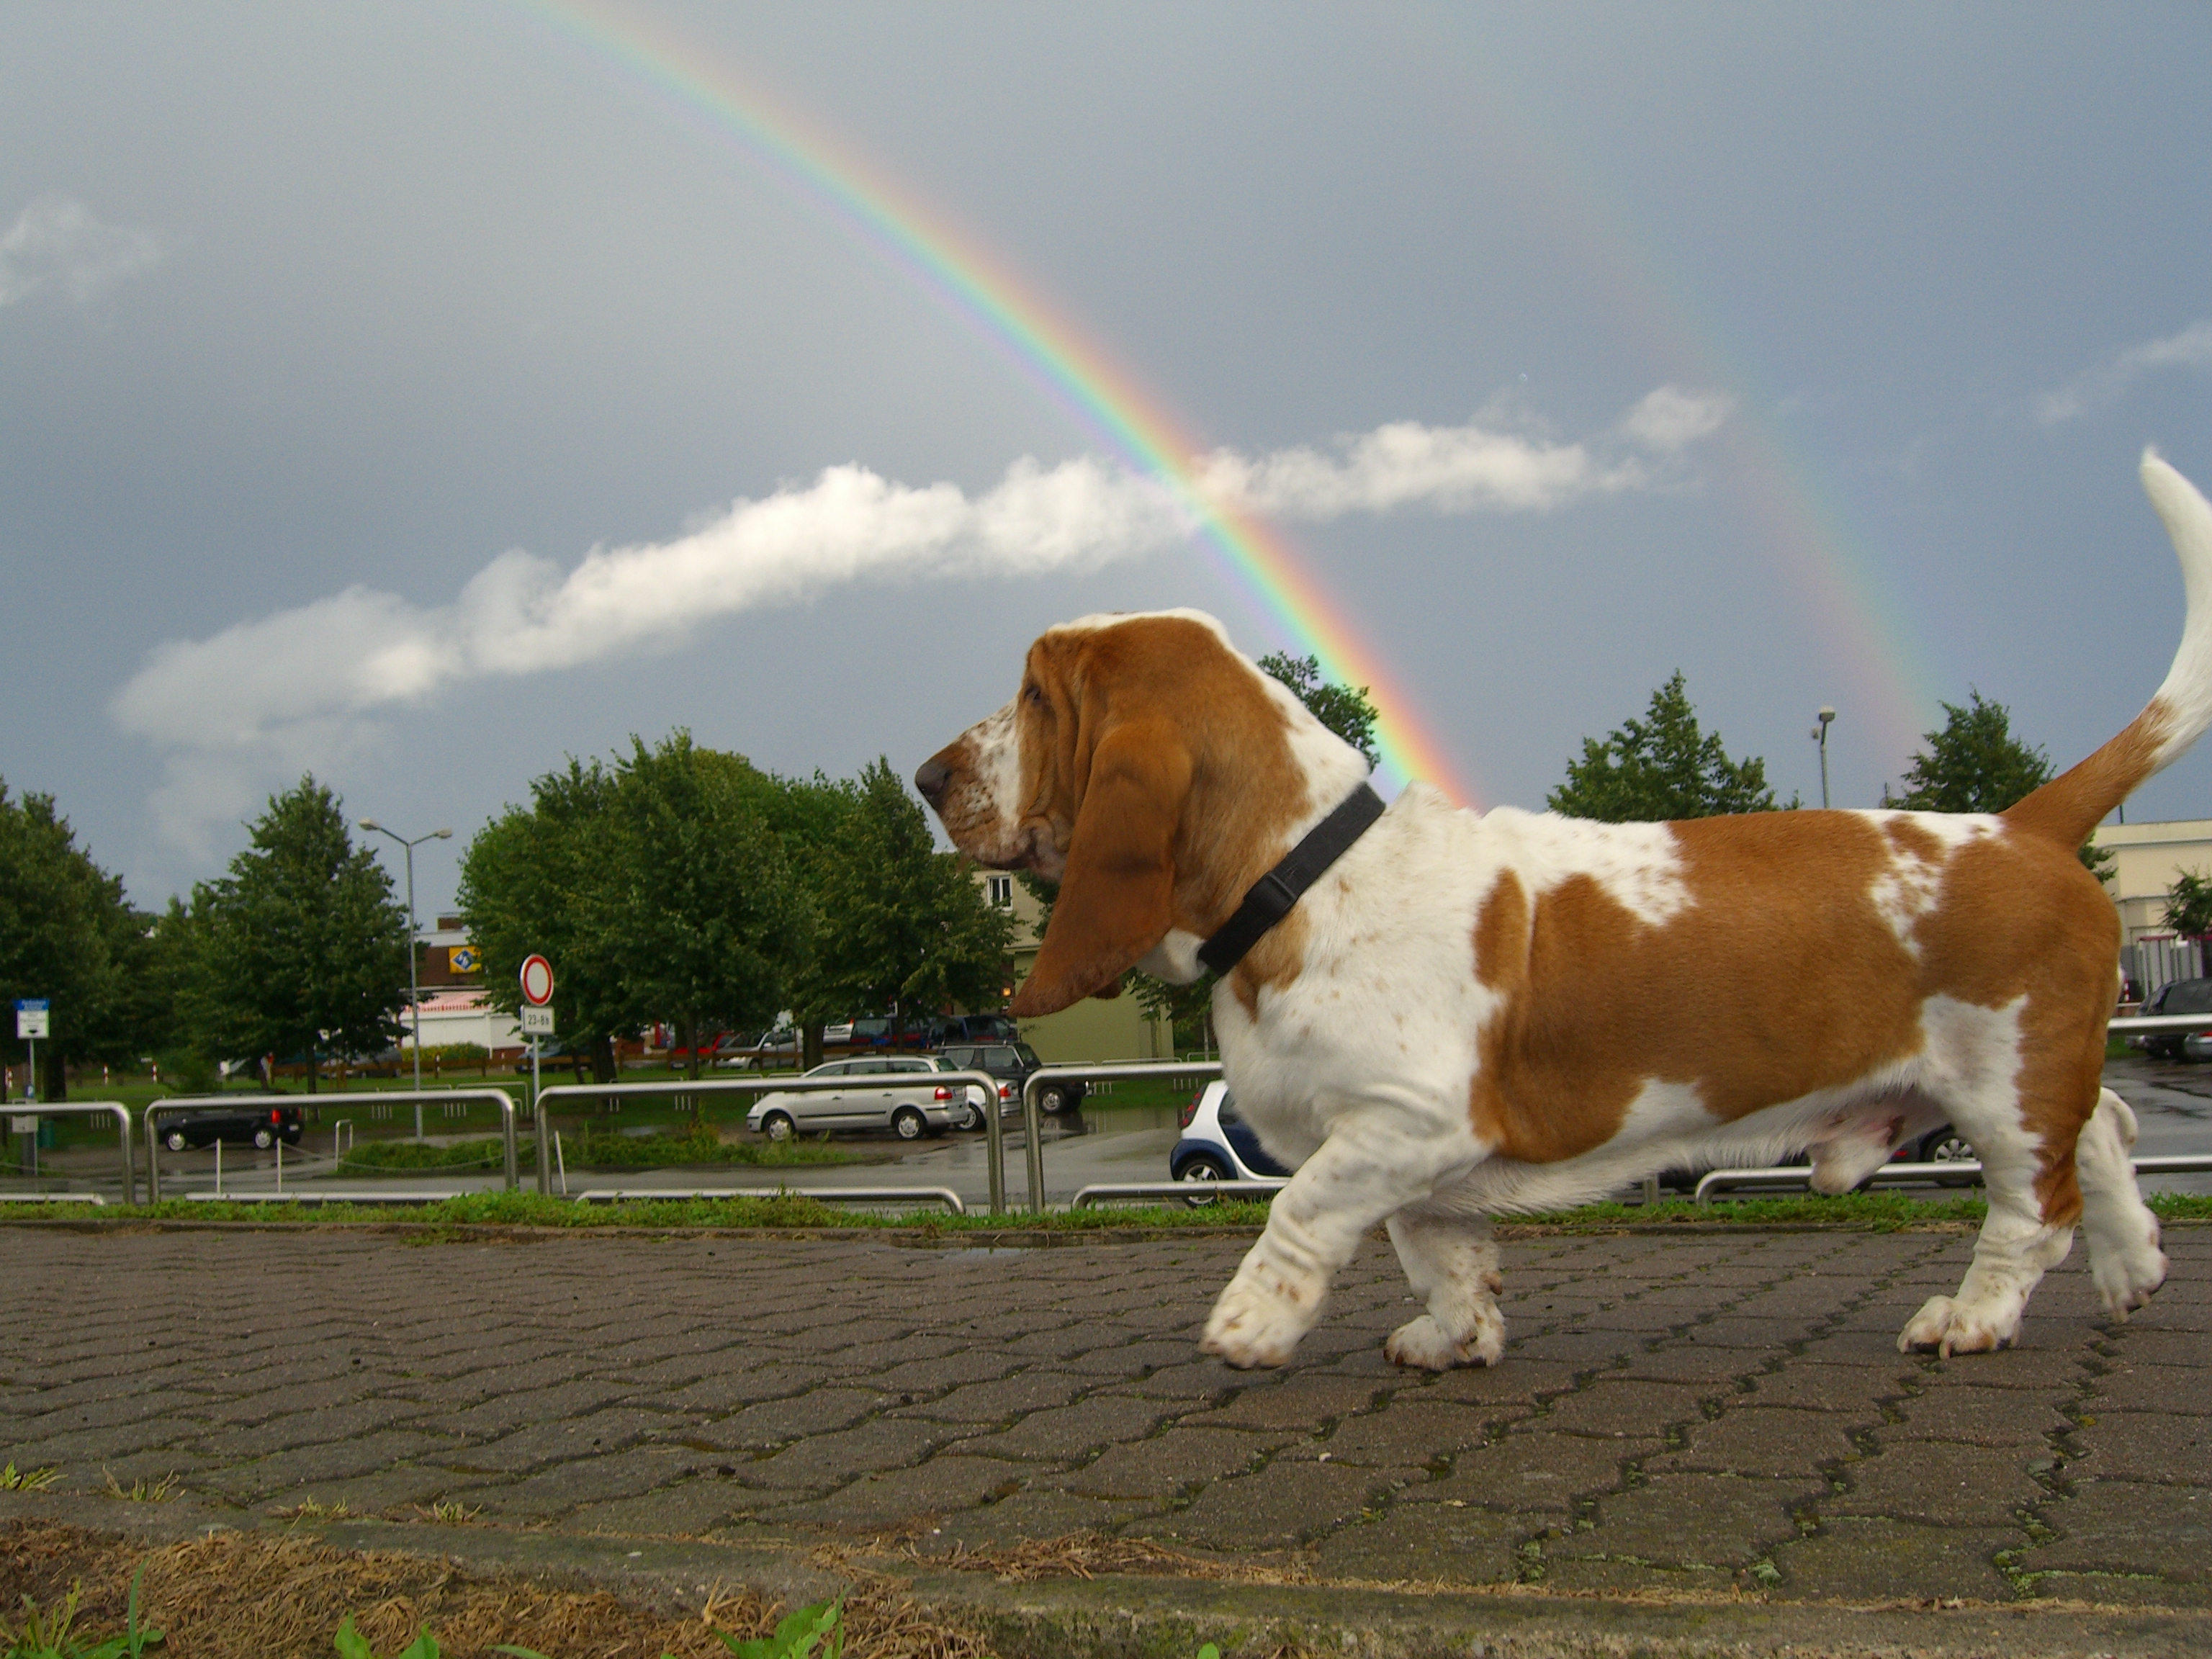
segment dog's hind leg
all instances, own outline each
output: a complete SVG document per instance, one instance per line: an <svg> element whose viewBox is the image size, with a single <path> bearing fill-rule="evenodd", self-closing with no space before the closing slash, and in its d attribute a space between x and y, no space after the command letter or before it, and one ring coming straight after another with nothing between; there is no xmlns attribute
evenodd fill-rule
<svg viewBox="0 0 2212 1659"><path fill-rule="evenodd" d="M1498 1254L1488 1216L1470 1216L1417 1205L1392 1216L1387 1226L1413 1291L1425 1302L1428 1311L1395 1330L1385 1343L1385 1356L1397 1364L1436 1370L1473 1365L1496 1365L1503 1357L1505 1326L1496 1299L1502 1286Z"/></svg>
<svg viewBox="0 0 2212 1659"><path fill-rule="evenodd" d="M2028 1298L2045 1273L2065 1259L2082 1206L2075 1166L2075 1145L2097 1103L2102 1042L2100 1019L2092 1048L2072 1031L2040 1042L2025 996L2002 1008L1979 1007L1938 997L1923 1011L1936 1060L1920 1082L1923 1090L1948 1107L1954 1122L1980 1154L1989 1212L1956 1296L1931 1297L1905 1325L1899 1339L1899 1350L1933 1349L1942 1355L1997 1350L2015 1340Z"/></svg>
<svg viewBox="0 0 2212 1659"><path fill-rule="evenodd" d="M2123 1322L2132 1310L2145 1304L2165 1279L2168 1261L2160 1248L2160 1224L2143 1202L2129 1156L2137 1134L2132 1109L2113 1091L2101 1090L2098 1107L2081 1131L2075 1152L2082 1200L2082 1221L2094 1281L2107 1310Z"/></svg>

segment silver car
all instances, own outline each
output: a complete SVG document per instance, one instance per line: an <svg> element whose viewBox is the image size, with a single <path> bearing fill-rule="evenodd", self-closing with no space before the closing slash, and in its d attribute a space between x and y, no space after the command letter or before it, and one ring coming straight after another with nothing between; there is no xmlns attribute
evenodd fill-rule
<svg viewBox="0 0 2212 1659"><path fill-rule="evenodd" d="M971 1127L981 1121L980 1091L970 1085L938 1082L933 1074L951 1069L935 1055L846 1059L830 1061L805 1073L808 1079L850 1079L849 1087L800 1092L772 1092L763 1097L747 1115L747 1127L778 1141L798 1133L839 1129L888 1129L904 1141L957 1127Z"/></svg>

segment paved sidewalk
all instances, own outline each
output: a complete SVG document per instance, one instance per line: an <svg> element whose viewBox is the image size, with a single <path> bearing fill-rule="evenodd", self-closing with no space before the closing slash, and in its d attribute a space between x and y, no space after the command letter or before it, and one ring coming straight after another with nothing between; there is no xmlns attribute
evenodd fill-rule
<svg viewBox="0 0 2212 1659"><path fill-rule="evenodd" d="M1415 1376L1382 1360L1381 1339L1412 1311L1388 1249L1368 1246L1292 1365L1241 1375L1198 1354L1195 1333L1249 1240L1087 1241L1032 1249L927 1248L919 1239L544 1234L489 1242L359 1231L0 1230L0 1461L59 1469L57 1493L161 1480L241 1521L313 1503L410 1520L438 1502L467 1505L483 1525L750 1541L915 1530L926 1553L1101 1531L1273 1564L1325 1580L1531 1587L1541 1592L1747 1594L1776 1601L2026 1598L2191 1609L2212 1602L2212 1229L2172 1229L2172 1277L2152 1308L2120 1327L2098 1311L2080 1251L2044 1284L2019 1350L1946 1362L1897 1354L1894 1333L1925 1295L1954 1286L1972 1243L1965 1233L1717 1232L1520 1238L1506 1246L1510 1354L1497 1370Z"/></svg>

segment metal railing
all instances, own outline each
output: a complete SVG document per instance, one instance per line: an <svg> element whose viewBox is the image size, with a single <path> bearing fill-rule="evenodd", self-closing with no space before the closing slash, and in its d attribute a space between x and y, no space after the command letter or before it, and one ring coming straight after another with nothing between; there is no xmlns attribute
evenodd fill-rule
<svg viewBox="0 0 2212 1659"><path fill-rule="evenodd" d="M1698 1180L1693 1199L1700 1206L1709 1205L1713 1193L1733 1188L1809 1187L1813 1171L1810 1164L1711 1170ZM1984 1170L1979 1159L1955 1159L1923 1163L1893 1163L1883 1165L1863 1182L1862 1186L1897 1186L1936 1182L1963 1176L1978 1182ZM2212 1154L2150 1155L2130 1160L2136 1175L2212 1171Z"/></svg>
<svg viewBox="0 0 2212 1659"><path fill-rule="evenodd" d="M34 1193L0 1193L0 1203L63 1204L74 1203L105 1206L106 1201L100 1194L87 1193L57 1192L38 1192Z"/></svg>
<svg viewBox="0 0 2212 1659"><path fill-rule="evenodd" d="M125 1103L104 1100L77 1102L8 1102L3 1109L10 1116L113 1115L117 1121L124 1203L128 1205L135 1200L135 1170L131 1140L131 1110Z"/></svg>
<svg viewBox="0 0 2212 1659"><path fill-rule="evenodd" d="M966 1205L954 1190L942 1187L884 1187L786 1188L592 1188L575 1194L575 1202L588 1204L698 1199L740 1199L770 1200L793 1196L842 1203L939 1203L957 1216L967 1214Z"/></svg>
<svg viewBox="0 0 2212 1659"><path fill-rule="evenodd" d="M1158 1198L1182 1199L1193 1206L1201 1206L1214 1197L1271 1197L1286 1185L1286 1179L1267 1179L1111 1183L1093 1183L1077 1191L1071 1207L1080 1210L1098 1204Z"/></svg>
<svg viewBox="0 0 2212 1659"><path fill-rule="evenodd" d="M301 1097L258 1095L230 1095L210 1097L179 1097L157 1101L145 1108L144 1118L148 1157L148 1203L160 1202L159 1151L161 1144L158 1119L198 1111L250 1109L255 1103L273 1100L297 1106ZM470 1088L414 1091L377 1091L374 1103L386 1105L474 1100L494 1103L501 1110L505 1189L515 1191L519 1181L514 1101L505 1090L488 1085Z"/></svg>
<svg viewBox="0 0 2212 1659"><path fill-rule="evenodd" d="M1056 1082L1082 1082L1175 1077L1206 1080L1223 1075L1221 1061L1158 1060L1050 1065L1033 1073L1025 1081L1022 1095L1030 1212L1042 1214L1045 1204L1038 1097L1043 1090ZM987 1115L987 1152L991 1187L991 1213L1004 1213L1003 1138L995 1111Z"/></svg>
<svg viewBox="0 0 2212 1659"><path fill-rule="evenodd" d="M934 1070L856 1077L814 1078L764 1076L658 1083L559 1085L544 1089L538 1095L539 1190L549 1194L546 1102L564 1098L644 1098L727 1094L891 1091L918 1087L975 1088L983 1095L982 1115L994 1150L1001 1133L999 1120L999 1080L981 1071ZM939 1201L950 1199L956 1213L966 1213L957 1196L944 1188L810 1187L787 1189L825 1202ZM595 1188L578 1195L580 1200L611 1201L612 1193L627 1199L726 1194L706 1188L690 1194L679 1190ZM726 1196L775 1196L775 1192L729 1189Z"/></svg>

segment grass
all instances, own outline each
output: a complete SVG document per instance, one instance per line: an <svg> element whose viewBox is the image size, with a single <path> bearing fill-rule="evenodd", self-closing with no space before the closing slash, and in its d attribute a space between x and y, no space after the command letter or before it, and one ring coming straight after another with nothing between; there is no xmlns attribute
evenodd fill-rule
<svg viewBox="0 0 2212 1659"><path fill-rule="evenodd" d="M13 1462L9 1461L0 1471L0 1491L43 1491L52 1486L58 1474L58 1469L51 1466L19 1471Z"/></svg>
<svg viewBox="0 0 2212 1659"><path fill-rule="evenodd" d="M854 1153L817 1140L793 1139L787 1142L720 1140L710 1123L704 1131L637 1137L594 1133L589 1124L571 1141L564 1132L563 1157L567 1164L574 1168L659 1167L699 1164L727 1164L772 1168L833 1165L860 1161ZM501 1141L485 1138L443 1145L405 1139L362 1141L337 1163L344 1173L377 1173L501 1168L504 1158ZM518 1131L518 1167L535 1167L535 1138Z"/></svg>
<svg viewBox="0 0 2212 1659"><path fill-rule="evenodd" d="M146 1220L237 1221L264 1225L412 1222L445 1227L533 1226L580 1231L612 1227L917 1230L929 1236L996 1235L1009 1232L1082 1235L1127 1231L1254 1231L1265 1225L1268 1212L1265 1202L1223 1199L1196 1209L1180 1203L1027 1213L950 1215L936 1210L839 1209L795 1190L773 1198L711 1200L676 1197L593 1206L529 1192L464 1194L434 1204L394 1208L370 1202L307 1206L166 1200L158 1206L114 1206L80 1213L56 1205L59 1216L9 1218L15 1224L38 1225L44 1219L131 1223ZM1890 1191L1823 1197L1803 1195L1749 1197L1703 1207L1679 1200L1652 1206L1607 1202L1563 1212L1501 1218L1504 1224L1560 1231L1611 1231L1627 1227L1826 1225L1870 1231L1891 1231L1934 1224L1979 1224L1987 1210L1978 1195L1919 1200ZM2154 1213L2168 1221L2212 1221L2212 1195L2158 1194L2146 1199Z"/></svg>

